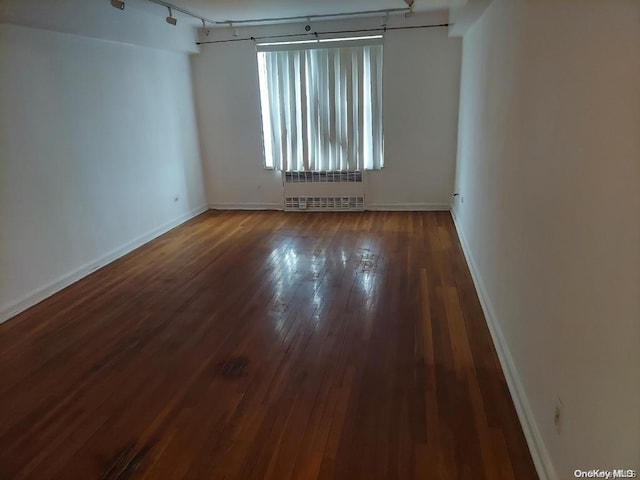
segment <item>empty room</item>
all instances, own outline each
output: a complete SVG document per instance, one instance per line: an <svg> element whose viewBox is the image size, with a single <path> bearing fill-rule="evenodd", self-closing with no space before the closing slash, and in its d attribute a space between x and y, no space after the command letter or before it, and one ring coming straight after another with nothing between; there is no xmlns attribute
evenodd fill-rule
<svg viewBox="0 0 640 480"><path fill-rule="evenodd" d="M567 480L577 478L639 478L640 463L640 0L0 0L0 480L274 479L407 480Z"/></svg>

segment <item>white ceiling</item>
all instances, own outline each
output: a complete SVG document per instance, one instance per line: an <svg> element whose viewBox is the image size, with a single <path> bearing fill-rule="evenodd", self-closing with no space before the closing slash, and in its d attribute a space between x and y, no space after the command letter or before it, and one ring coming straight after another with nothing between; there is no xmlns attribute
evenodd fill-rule
<svg viewBox="0 0 640 480"><path fill-rule="evenodd" d="M322 15L397 8L403 8L407 6L404 0L263 0L173 0L171 3L197 14L215 21L244 20L314 15ZM414 10L417 12L439 10L464 4L467 0L415 0Z"/></svg>

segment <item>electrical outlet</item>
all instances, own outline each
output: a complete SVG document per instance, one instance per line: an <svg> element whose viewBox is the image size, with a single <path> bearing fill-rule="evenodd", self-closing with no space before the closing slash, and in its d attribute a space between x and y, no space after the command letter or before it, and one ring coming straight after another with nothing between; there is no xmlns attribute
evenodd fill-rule
<svg viewBox="0 0 640 480"><path fill-rule="evenodd" d="M559 435L561 433L563 424L563 413L564 407L561 399L558 398L555 409L554 419L554 423L556 431Z"/></svg>

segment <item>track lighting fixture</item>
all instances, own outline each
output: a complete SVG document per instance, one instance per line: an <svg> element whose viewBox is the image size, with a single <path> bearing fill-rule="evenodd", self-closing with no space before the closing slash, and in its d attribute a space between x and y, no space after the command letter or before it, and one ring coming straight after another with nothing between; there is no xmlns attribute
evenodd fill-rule
<svg viewBox="0 0 640 480"><path fill-rule="evenodd" d="M166 22L171 25L176 26L177 22L177 19L172 16L172 8L170 7L168 7L169 15L170 16L166 17Z"/></svg>
<svg viewBox="0 0 640 480"><path fill-rule="evenodd" d="M238 36L238 29L236 28L234 28L232 21L230 24L229 22L229 27L232 37L237 38Z"/></svg>
<svg viewBox="0 0 640 480"><path fill-rule="evenodd" d="M111 5L115 8L119 9L120 10L124 10L125 8L125 4L123 1L115 0L111 0Z"/></svg>
<svg viewBox="0 0 640 480"><path fill-rule="evenodd" d="M408 7L409 7L409 11L406 13L405 14L405 18L408 18L414 15L414 8L415 0L404 0Z"/></svg>
<svg viewBox="0 0 640 480"><path fill-rule="evenodd" d="M206 28L206 24L204 19L201 19L202 23L202 25L203 31L205 36L209 36L210 34L210 30Z"/></svg>

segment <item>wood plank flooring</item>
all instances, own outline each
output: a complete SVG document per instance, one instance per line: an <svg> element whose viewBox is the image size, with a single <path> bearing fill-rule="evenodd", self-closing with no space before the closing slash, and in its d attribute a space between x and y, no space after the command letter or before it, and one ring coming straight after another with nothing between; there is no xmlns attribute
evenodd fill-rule
<svg viewBox="0 0 640 480"><path fill-rule="evenodd" d="M278 479L452 479L537 479L449 213L356 213L208 212L115 262L0 326L0 479Z"/></svg>

